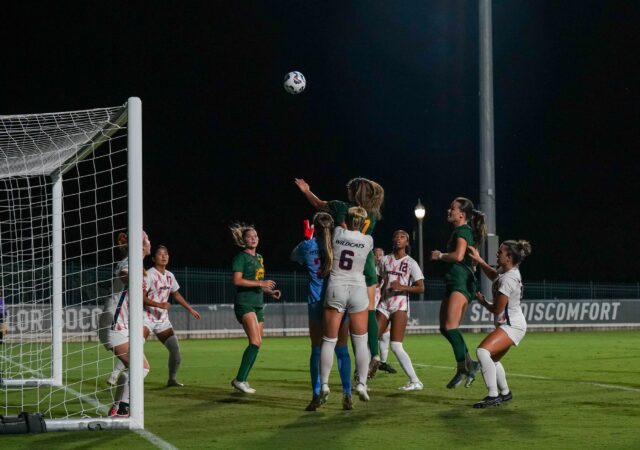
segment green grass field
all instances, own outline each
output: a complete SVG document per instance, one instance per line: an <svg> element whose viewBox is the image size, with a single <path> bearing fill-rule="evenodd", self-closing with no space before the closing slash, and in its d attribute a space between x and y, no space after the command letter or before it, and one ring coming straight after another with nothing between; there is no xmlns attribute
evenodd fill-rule
<svg viewBox="0 0 640 450"><path fill-rule="evenodd" d="M331 379L332 393L327 404L315 413L303 411L311 397L308 377L308 338L267 338L249 379L258 392L252 396L234 393L229 384L236 372L246 340L181 340L183 360L179 378L186 387L165 389L167 351L157 341L148 342L144 348L153 368L145 383L145 425L147 431L180 449L252 449L271 448L340 449L487 448L504 447L557 449L590 448L640 448L640 333L630 332L593 332L529 333L519 347L511 350L503 361L514 398L512 402L493 409L475 410L470 405L487 395L481 376L472 387L447 390L444 386L453 374L453 356L448 343L439 335L408 336L405 345L425 386L424 391L405 393L396 389L407 381L403 373L393 375L381 373L370 382L371 401L363 404L354 395L354 410L342 412L339 379L336 368ZM107 431L83 432L53 432L36 435L0 436L0 449L111 449L124 447L138 450L158 447L136 432ZM466 338L470 348L476 346L484 335L468 334ZM389 361L399 369L396 359L391 355Z"/></svg>

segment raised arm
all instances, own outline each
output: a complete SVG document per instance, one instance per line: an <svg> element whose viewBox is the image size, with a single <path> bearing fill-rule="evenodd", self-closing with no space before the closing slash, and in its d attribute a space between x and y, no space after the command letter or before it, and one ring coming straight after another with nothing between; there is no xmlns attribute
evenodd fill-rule
<svg viewBox="0 0 640 450"><path fill-rule="evenodd" d="M312 192L310 191L310 187L308 183L303 179L294 178L294 181L296 185L305 196L311 205L317 210L324 210L328 202L320 199Z"/></svg>
<svg viewBox="0 0 640 450"><path fill-rule="evenodd" d="M492 281L496 279L497 275L497 270L488 264L480 255L478 251L475 247L468 247L467 251L471 259L478 264L487 277Z"/></svg>

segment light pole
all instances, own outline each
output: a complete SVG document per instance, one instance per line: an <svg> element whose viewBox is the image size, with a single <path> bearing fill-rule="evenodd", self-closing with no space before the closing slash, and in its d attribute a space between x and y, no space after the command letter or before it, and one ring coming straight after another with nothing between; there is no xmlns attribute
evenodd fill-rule
<svg viewBox="0 0 640 450"><path fill-rule="evenodd" d="M419 262L420 268L424 273L423 243L423 239L422 224L424 218L426 214L426 210L424 206L418 198L418 202L414 210L415 215L418 221L418 236ZM419 294L419 300L424 300L424 292Z"/></svg>

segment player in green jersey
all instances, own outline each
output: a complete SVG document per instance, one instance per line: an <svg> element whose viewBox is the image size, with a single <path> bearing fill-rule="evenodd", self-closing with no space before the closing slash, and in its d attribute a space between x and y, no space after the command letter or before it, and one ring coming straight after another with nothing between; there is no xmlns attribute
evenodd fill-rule
<svg viewBox="0 0 640 450"><path fill-rule="evenodd" d="M381 185L374 181L357 176L347 183L347 190L348 202L338 200L326 201L320 199L311 191L308 183L303 179L294 179L295 183L313 207L317 210L329 212L332 216L336 224L346 228L345 220L350 207L357 206L364 208L367 213L367 218L362 226L361 233L371 235L377 222L381 217L381 207L384 200L384 190ZM375 310L376 306L375 301L376 287L378 283L374 253L370 252L365 265L364 271L369 301L368 324L368 343L372 357L369 369L369 377L374 376L380 363L378 339L378 327Z"/></svg>
<svg viewBox="0 0 640 450"><path fill-rule="evenodd" d="M234 242L244 250L235 256L232 263L233 283L237 288L237 292L234 304L234 310L237 320L241 323L250 343L244 352L236 378L230 383L234 388L242 392L252 394L256 392L247 382L248 375L257 357L262 341L264 326L264 305L263 292L276 299L281 298L281 291L275 289L276 282L269 280L264 280L265 272L262 256L256 252L259 240L256 230L253 226L242 224L233 224L230 228Z"/></svg>
<svg viewBox="0 0 640 450"><path fill-rule="evenodd" d="M468 199L459 197L453 200L448 210L447 221L453 225L454 229L448 242L446 254L436 249L431 254L431 259L443 261L447 264L445 298L442 302L440 312L440 332L451 344L457 364L457 370L451 381L446 385L450 389L457 387L466 378L465 387L470 387L474 380L479 364L471 358L459 327L463 318L469 302L474 298L476 286L475 279L475 268L467 251L469 247L479 248L487 235L484 213L475 209L473 203Z"/></svg>

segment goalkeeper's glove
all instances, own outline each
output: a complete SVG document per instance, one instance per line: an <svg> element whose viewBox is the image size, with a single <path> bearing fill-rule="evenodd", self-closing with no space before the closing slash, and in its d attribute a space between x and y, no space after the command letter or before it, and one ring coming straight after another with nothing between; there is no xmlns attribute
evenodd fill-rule
<svg viewBox="0 0 640 450"><path fill-rule="evenodd" d="M303 223L304 227L303 232L304 232L304 236L306 240L310 240L313 236L314 230L314 225L309 225L309 220L305 219Z"/></svg>

